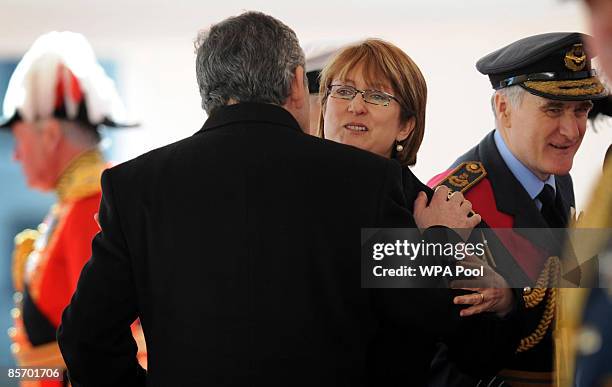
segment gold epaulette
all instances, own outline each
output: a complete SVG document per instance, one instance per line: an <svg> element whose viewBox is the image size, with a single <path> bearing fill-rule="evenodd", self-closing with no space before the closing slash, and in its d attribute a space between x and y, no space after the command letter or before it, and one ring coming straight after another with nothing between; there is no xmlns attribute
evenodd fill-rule
<svg viewBox="0 0 612 387"><path fill-rule="evenodd" d="M102 155L98 150L91 150L83 153L75 158L66 168L61 175L56 184L56 190L60 202L74 201L92 195L101 191L101 185L100 180L103 170L107 168Z"/></svg>
<svg viewBox="0 0 612 387"><path fill-rule="evenodd" d="M452 172L435 187L443 185L447 187L453 192L457 191L464 193L475 185L487 175L487 173L483 165L480 161L468 161L460 164L452 170Z"/></svg>
<svg viewBox="0 0 612 387"><path fill-rule="evenodd" d="M13 282L15 290L19 291L23 291L24 283L25 268L28 257L34 249L34 243L40 235L39 231L30 229L26 229L15 236L15 247L13 252L12 271Z"/></svg>

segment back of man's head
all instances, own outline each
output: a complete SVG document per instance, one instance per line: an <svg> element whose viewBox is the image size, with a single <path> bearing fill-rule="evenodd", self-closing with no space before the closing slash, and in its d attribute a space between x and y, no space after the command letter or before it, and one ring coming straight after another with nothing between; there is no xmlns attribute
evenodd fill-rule
<svg viewBox="0 0 612 387"><path fill-rule="evenodd" d="M289 95L296 68L305 64L304 55L294 31L277 19L259 12L247 12L237 16L226 19L200 34L196 41L196 72L203 108L209 116L218 108L229 103L250 102L269 103L283 106Z"/></svg>

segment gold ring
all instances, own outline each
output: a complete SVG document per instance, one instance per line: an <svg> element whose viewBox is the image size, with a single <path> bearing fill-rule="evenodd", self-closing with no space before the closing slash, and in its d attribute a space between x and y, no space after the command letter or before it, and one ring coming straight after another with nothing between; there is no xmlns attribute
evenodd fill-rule
<svg viewBox="0 0 612 387"><path fill-rule="evenodd" d="M481 296L481 300L478 304L484 303L485 299L484 294L482 293L477 293Z"/></svg>

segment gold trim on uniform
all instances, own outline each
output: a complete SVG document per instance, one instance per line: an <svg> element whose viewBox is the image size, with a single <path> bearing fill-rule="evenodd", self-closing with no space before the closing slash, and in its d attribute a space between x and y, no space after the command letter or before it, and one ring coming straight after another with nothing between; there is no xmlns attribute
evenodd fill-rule
<svg viewBox="0 0 612 387"><path fill-rule="evenodd" d="M83 153L72 161L61 175L56 185L57 194L60 202L72 201L89 196L101 191L101 187L100 178L103 170L107 167L100 152L96 150L91 150Z"/></svg>
<svg viewBox="0 0 612 387"><path fill-rule="evenodd" d="M548 258L542 271L537 280L534 288L524 289L523 296L526 308L533 308L537 306L544 300L546 300L545 308L541 318L535 330L529 335L521 339L519 346L516 351L517 353L526 351L539 344L546 334L555 316L557 296L557 289L556 288L560 271L559 257L553 256Z"/></svg>
<svg viewBox="0 0 612 387"><path fill-rule="evenodd" d="M594 77L576 80L550 81L527 81L522 84L532 90L534 90L543 93L569 97L591 95L595 95L603 93L605 89L601 82Z"/></svg>
<svg viewBox="0 0 612 387"><path fill-rule="evenodd" d="M587 57L583 47L583 43L577 43L572 46L566 53L564 59L565 66L569 69L573 71L580 71L584 69L587 63Z"/></svg>
<svg viewBox="0 0 612 387"><path fill-rule="evenodd" d="M448 176L435 186L437 187L443 185L449 188L453 192L458 191L463 193L476 184L485 177L487 173L482 163L478 161L467 161L469 162L464 162L455 167Z"/></svg>
<svg viewBox="0 0 612 387"><path fill-rule="evenodd" d="M13 252L12 271L13 284L16 291L22 292L24 288L25 270L27 259L34 249L34 245L41 233L36 230L26 229L15 236L15 248Z"/></svg>

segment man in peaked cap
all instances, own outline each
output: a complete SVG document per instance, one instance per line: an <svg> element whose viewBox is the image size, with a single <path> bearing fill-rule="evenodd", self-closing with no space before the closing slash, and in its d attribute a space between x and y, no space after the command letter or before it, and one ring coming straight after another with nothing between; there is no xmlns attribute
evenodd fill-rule
<svg viewBox="0 0 612 387"><path fill-rule="evenodd" d="M591 57L584 46L585 35L578 33L548 33L521 39L480 59L475 66L481 73L488 76L495 91L492 97L496 126L480 143L456 160L449 170L436 176L429 182L430 186L445 185L453 190L462 192L492 231L487 239L498 272L503 275L511 286L522 289L527 283L538 283L538 288L525 287L522 292L524 307L523 339L514 356L504 365L506 369L492 381L495 386L505 383L512 385L553 385L553 350L552 331L557 290L547 281L558 268L558 261L548 257L559 254L560 240L551 229L566 227L570 210L574 205L574 194L570 172L575 154L585 134L587 118L593 100L605 97L607 93L590 66ZM483 289L481 298L473 297L479 311L487 311L488 289ZM454 385L473 385L474 380L458 376ZM525 228L541 229L537 236L526 233ZM499 232L505 228L512 232Z"/></svg>
<svg viewBox="0 0 612 387"><path fill-rule="evenodd" d="M13 258L13 273L16 307L11 311L15 324L8 332L14 342L11 348L18 366L51 367L65 368L56 340L56 331L59 325L62 311L69 302L82 268L91 255L91 240L99 230L93 218L98 209L101 197L100 176L107 165L98 149L100 125L122 126L125 117L123 107L113 83L98 63L91 47L82 35L70 32L51 32L38 38L19 63L10 80L4 100L2 128L11 129L15 139L14 159L20 163L29 186L40 191L55 191L58 200L37 230L25 230L16 237L16 247ZM54 382L44 381L40 385L64 385L61 381Z"/></svg>

